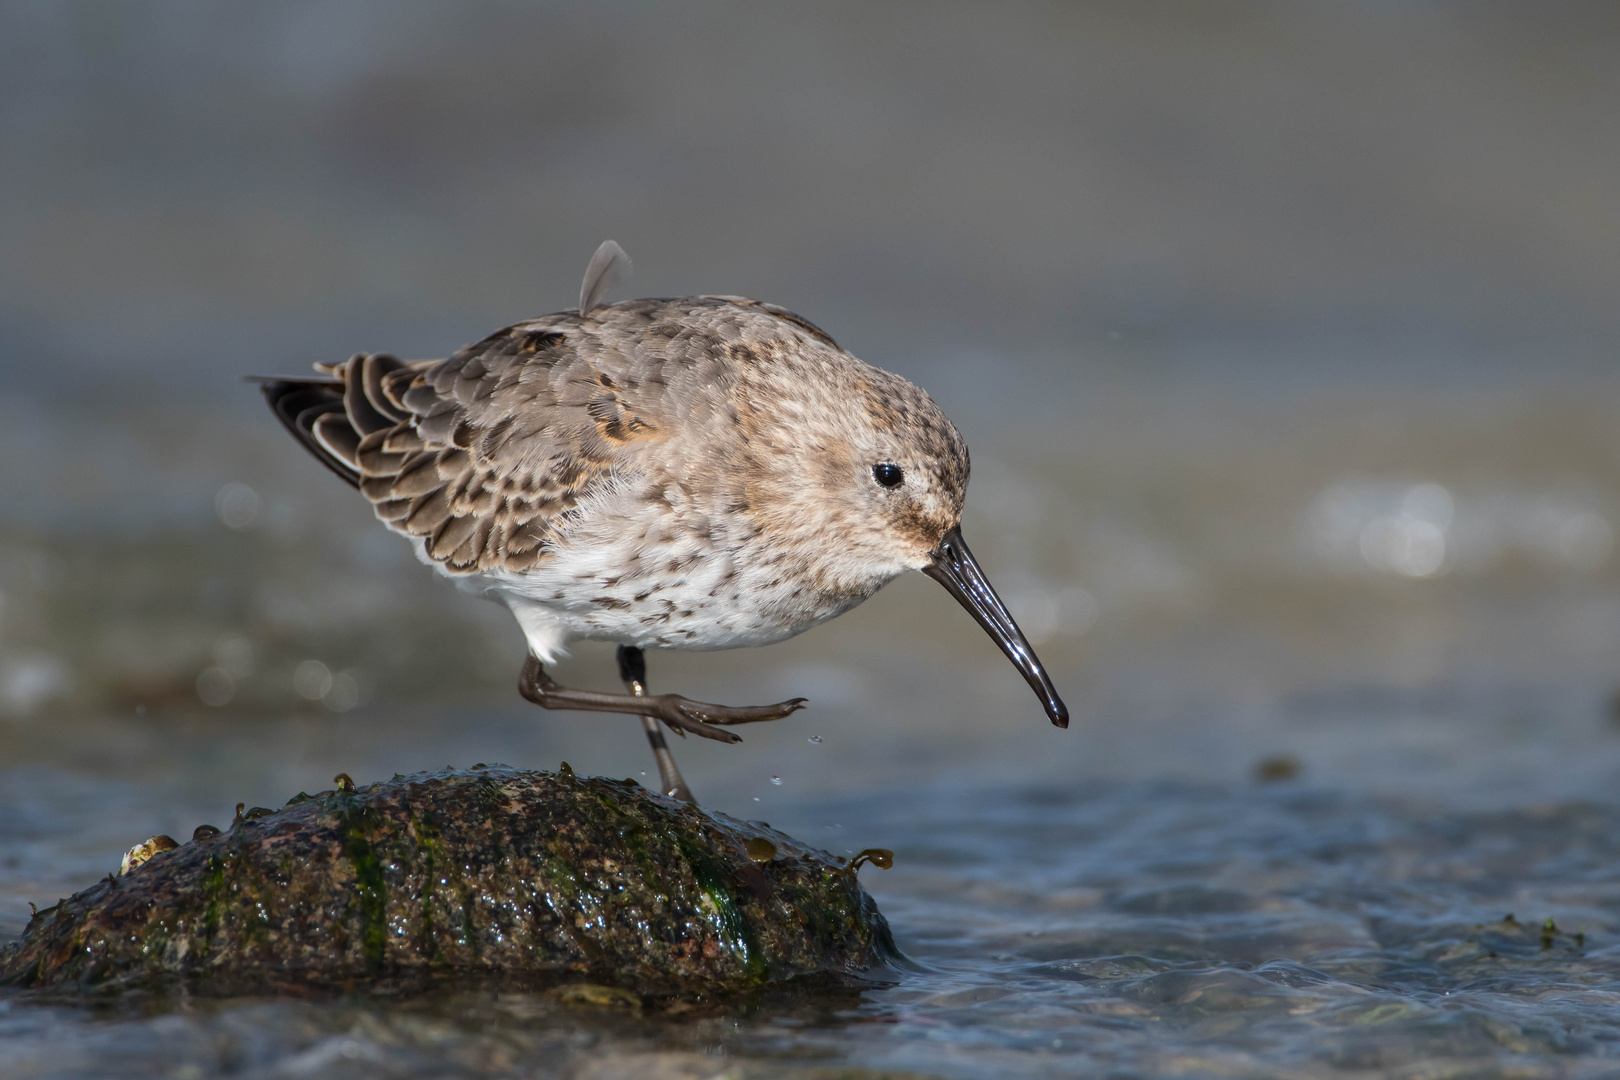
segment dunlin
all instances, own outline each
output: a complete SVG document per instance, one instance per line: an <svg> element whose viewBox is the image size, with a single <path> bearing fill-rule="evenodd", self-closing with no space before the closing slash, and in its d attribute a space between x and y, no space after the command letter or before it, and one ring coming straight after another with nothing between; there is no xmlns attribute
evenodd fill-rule
<svg viewBox="0 0 1620 1080"><path fill-rule="evenodd" d="M778 306L731 295L603 303L603 292L629 261L611 240L590 261L577 309L516 323L441 360L407 362L379 353L316 367L322 378L265 379L263 390L276 415L311 453L365 496L385 525L409 539L421 560L466 587L507 604L530 647L519 691L540 706L641 716L667 795L690 799L658 724L725 742L740 741L727 726L782 718L803 706L803 698L766 706L727 707L646 691L644 648L719 649L777 642L844 613L907 569L937 579L977 619L1035 690L1054 725L1067 727L1068 713L1045 670L965 545L958 528L970 470L967 447L954 425L919 386L856 359L811 322ZM581 691L559 686L544 669L577 638L615 641L626 695Z"/></svg>

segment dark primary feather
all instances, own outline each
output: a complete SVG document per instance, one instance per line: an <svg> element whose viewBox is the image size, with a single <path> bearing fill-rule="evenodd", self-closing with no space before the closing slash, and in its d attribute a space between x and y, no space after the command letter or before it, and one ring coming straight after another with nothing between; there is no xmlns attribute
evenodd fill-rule
<svg viewBox="0 0 1620 1080"><path fill-rule="evenodd" d="M292 435L323 464L351 485L358 487L359 477L352 465L332 453L314 434L314 426L323 416L343 416L343 383L330 380L289 380L267 380L261 383L261 390L275 415Z"/></svg>

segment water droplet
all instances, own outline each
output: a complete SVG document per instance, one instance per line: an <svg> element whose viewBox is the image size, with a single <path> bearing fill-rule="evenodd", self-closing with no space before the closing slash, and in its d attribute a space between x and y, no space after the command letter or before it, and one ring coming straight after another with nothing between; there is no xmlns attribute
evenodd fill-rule
<svg viewBox="0 0 1620 1080"><path fill-rule="evenodd" d="M777 847L770 841L761 837L756 837L749 840L746 846L746 852L750 860L756 862L771 862L777 854Z"/></svg>
<svg viewBox="0 0 1620 1080"><path fill-rule="evenodd" d="M774 775L771 778L771 783L777 786L781 786L783 782L780 776Z"/></svg>
<svg viewBox="0 0 1620 1080"><path fill-rule="evenodd" d="M823 741L822 737L818 735L813 735L808 738L808 741L813 744L821 744Z"/></svg>

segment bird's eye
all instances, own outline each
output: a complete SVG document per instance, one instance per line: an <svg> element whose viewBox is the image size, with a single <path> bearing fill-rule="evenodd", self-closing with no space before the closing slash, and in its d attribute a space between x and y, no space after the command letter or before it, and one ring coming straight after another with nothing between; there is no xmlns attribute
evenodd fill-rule
<svg viewBox="0 0 1620 1080"><path fill-rule="evenodd" d="M874 478L880 485L886 488L893 488L899 486L904 478L903 470L895 464L886 462L874 465L872 470Z"/></svg>

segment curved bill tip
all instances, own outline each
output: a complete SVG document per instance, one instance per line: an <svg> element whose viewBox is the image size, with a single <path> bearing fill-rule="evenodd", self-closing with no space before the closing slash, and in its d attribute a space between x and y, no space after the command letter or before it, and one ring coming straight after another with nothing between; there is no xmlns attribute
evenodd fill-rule
<svg viewBox="0 0 1620 1080"><path fill-rule="evenodd" d="M1034 690L1054 726L1067 729L1070 715L1044 667L980 568L956 527L946 533L923 572L942 584L989 634Z"/></svg>

